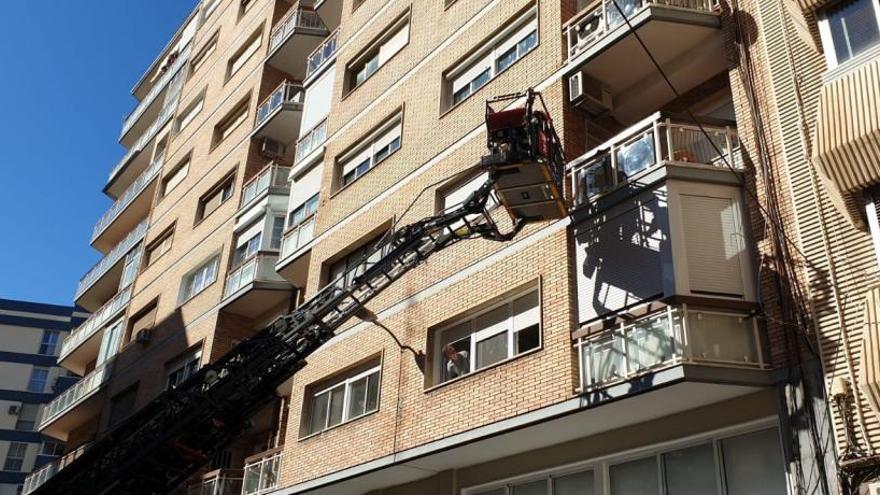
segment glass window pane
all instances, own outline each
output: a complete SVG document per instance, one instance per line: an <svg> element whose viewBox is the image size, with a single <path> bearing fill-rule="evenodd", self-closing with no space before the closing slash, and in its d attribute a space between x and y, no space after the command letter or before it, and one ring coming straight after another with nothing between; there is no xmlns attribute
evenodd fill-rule
<svg viewBox="0 0 880 495"><path fill-rule="evenodd" d="M709 495L718 492L714 458L714 450L711 443L697 446L663 454L665 480L667 495Z"/></svg>
<svg viewBox="0 0 880 495"><path fill-rule="evenodd" d="M838 64L844 62L866 50L880 41L880 30L878 30L877 20L871 0L843 1L827 10L828 25L831 34Z"/></svg>
<svg viewBox="0 0 880 495"><path fill-rule="evenodd" d="M782 457L777 428L761 431L726 439L721 442L723 455L725 475L728 495L773 495L787 493L785 475L785 467Z"/></svg>
<svg viewBox="0 0 880 495"><path fill-rule="evenodd" d="M611 495L659 495L658 470L655 456L647 458L611 466L609 471L611 490Z"/></svg>
<svg viewBox="0 0 880 495"><path fill-rule="evenodd" d="M594 495L594 476L593 471L585 471L564 476L553 479L553 495Z"/></svg>
<svg viewBox="0 0 880 495"><path fill-rule="evenodd" d="M327 409L329 397L329 393L323 393L323 394L313 397L312 402L309 428L308 433L315 433L324 429L326 424L327 416Z"/></svg>
<svg viewBox="0 0 880 495"><path fill-rule="evenodd" d="M344 386L340 386L330 391L330 402L328 414L328 426L332 426L340 424L343 420L344 395Z"/></svg>
<svg viewBox="0 0 880 495"><path fill-rule="evenodd" d="M618 169L628 178L639 172L648 168L654 164L655 160L654 144L653 133L646 133L643 137L636 141L621 147L617 152L617 161Z"/></svg>
<svg viewBox="0 0 880 495"><path fill-rule="evenodd" d="M380 373L374 373L368 376L367 398L366 399L365 412L371 412L378 409L379 395L379 381Z"/></svg>
<svg viewBox="0 0 880 495"><path fill-rule="evenodd" d="M480 369L501 361L508 358L507 339L507 332L503 332L481 341L477 342L476 347L477 360L475 368Z"/></svg>
<svg viewBox="0 0 880 495"><path fill-rule="evenodd" d="M514 336L514 342L515 348L514 353L517 355L536 348L538 347L540 343L539 326L536 324L523 330L516 332Z"/></svg>
<svg viewBox="0 0 880 495"><path fill-rule="evenodd" d="M367 377L364 377L353 382L349 386L349 393L347 419L357 418L365 413L367 393Z"/></svg>
<svg viewBox="0 0 880 495"><path fill-rule="evenodd" d="M543 479L519 485L511 486L511 495L547 495L548 491L548 484L546 479Z"/></svg>

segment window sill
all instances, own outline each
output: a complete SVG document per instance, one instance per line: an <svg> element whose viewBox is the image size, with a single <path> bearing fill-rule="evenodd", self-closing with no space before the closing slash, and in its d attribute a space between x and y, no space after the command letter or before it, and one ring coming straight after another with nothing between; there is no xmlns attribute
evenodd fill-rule
<svg viewBox="0 0 880 495"><path fill-rule="evenodd" d="M304 442L312 439L317 438L327 433L338 429L344 426L352 424L369 417L374 415L379 412L380 408L378 408L375 410L370 412L363 415L338 424L326 429L298 438L297 442Z"/></svg>
<svg viewBox="0 0 880 495"><path fill-rule="evenodd" d="M880 43L879 43L856 56L844 62L837 65L836 67L830 68L821 76L823 83L828 84L838 79L843 77L877 59L880 59Z"/></svg>
<svg viewBox="0 0 880 495"><path fill-rule="evenodd" d="M543 350L543 341L538 347L480 369L471 373L437 384L431 386L423 390L424 394L428 394L444 387L461 382L475 376L481 375L485 372L517 360L537 353Z"/></svg>

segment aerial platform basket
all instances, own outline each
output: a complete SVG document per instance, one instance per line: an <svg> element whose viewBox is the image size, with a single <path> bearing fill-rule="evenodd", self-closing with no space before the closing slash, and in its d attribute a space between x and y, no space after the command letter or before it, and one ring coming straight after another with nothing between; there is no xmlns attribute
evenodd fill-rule
<svg viewBox="0 0 880 495"><path fill-rule="evenodd" d="M567 216L568 210L564 195L564 158L561 145L540 94L529 89L527 92L501 96L487 101L486 108L487 143L490 153L482 158L481 166L496 177L495 192L501 203L513 218L529 222L558 219ZM496 110L493 106L501 106L522 98L526 99L525 106L508 109ZM534 110L535 99L540 101L542 110Z"/></svg>

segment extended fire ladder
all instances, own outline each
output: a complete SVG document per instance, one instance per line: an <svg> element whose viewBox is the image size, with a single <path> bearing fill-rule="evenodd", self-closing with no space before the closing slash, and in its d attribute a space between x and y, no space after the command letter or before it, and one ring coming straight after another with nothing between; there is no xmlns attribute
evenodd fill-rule
<svg viewBox="0 0 880 495"><path fill-rule="evenodd" d="M526 112L520 108L495 112L487 103L490 156L483 159L483 166L489 178L456 209L413 223L388 234L376 248L382 257L344 286L330 284L290 314L282 317L211 364L206 365L181 386L164 392L94 444L92 448L51 478L34 493L39 495L166 494L207 464L210 458L250 427L250 418L276 398L276 390L306 364L306 358L334 336L334 331L359 313L373 297L433 254L460 241L477 237L502 242L512 239L529 222L559 218L567 211L561 194L563 161L560 144L546 111L532 111L532 105L541 94L530 92L502 97L489 103L526 99ZM502 232L486 205L492 193L497 194L510 215L509 228ZM373 259L376 251L367 254L364 259Z"/></svg>

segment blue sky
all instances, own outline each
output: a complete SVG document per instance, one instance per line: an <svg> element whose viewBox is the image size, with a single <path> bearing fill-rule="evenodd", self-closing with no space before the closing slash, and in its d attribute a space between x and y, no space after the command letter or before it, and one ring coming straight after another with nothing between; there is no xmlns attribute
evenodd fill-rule
<svg viewBox="0 0 880 495"><path fill-rule="evenodd" d="M117 142L122 119L136 104L129 91L197 2L193 0L61 0L44 2L6 2L0 25L0 219L0 297L71 305L77 281L101 256L88 245L92 226L112 202L101 191L110 170L125 152Z"/></svg>

